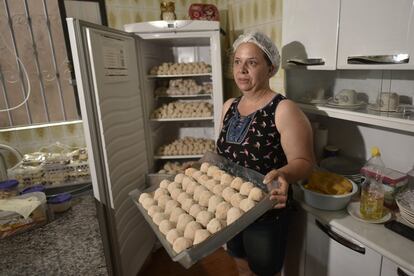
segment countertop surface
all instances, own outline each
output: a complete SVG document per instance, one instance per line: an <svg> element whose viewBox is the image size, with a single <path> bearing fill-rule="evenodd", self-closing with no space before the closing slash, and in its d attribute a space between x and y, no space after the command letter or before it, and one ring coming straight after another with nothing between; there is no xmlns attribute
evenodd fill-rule
<svg viewBox="0 0 414 276"><path fill-rule="evenodd" d="M329 225L350 236L359 242L379 253L394 262L401 267L413 272L414 272L414 242L388 229L382 224L374 224L358 221L348 214L346 210L336 211L326 211L313 208L302 201L300 195L299 198L295 197L303 209L318 218L321 222Z"/></svg>
<svg viewBox="0 0 414 276"><path fill-rule="evenodd" d="M96 213L95 203L92 195L84 195L80 197L73 199L71 209L60 215L56 216L54 220L47 224L29 231L0 241L0 275L102 275L107 275L104 253Z"/></svg>

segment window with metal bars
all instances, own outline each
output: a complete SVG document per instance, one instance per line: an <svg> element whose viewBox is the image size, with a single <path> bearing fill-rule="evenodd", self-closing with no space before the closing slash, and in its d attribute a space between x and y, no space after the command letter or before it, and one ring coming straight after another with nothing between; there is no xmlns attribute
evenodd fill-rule
<svg viewBox="0 0 414 276"><path fill-rule="evenodd" d="M0 4L0 128L4 128L64 121L76 120L80 118L77 106L76 91L70 83L72 78L67 48L64 35L58 0L2 0Z"/></svg>

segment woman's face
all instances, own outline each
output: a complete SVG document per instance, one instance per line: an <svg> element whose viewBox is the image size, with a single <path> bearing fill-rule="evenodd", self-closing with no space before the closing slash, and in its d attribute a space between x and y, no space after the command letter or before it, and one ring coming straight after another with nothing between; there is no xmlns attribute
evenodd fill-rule
<svg viewBox="0 0 414 276"><path fill-rule="evenodd" d="M271 75L271 66L269 66L264 55L263 51L257 46L253 43L242 43L237 49L234 55L233 68L233 73L235 81L240 90L244 92L252 92L260 90L268 87L269 83L269 79Z"/></svg>

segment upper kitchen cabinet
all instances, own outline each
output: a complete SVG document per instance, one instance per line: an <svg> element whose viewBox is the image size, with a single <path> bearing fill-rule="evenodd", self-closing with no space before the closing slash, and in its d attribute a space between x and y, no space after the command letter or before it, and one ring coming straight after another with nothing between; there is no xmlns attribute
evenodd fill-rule
<svg viewBox="0 0 414 276"><path fill-rule="evenodd" d="M385 0L348 0L344 1L336 0L332 1L326 0L290 0L284 2L282 49L282 67L286 69L303 67L312 70L361 69L381 69L409 70L414 69L414 0L397 0L393 1Z"/></svg>
<svg viewBox="0 0 414 276"><path fill-rule="evenodd" d="M347 0L341 2L339 31L338 50L337 69L394 69L401 70L414 69L414 0L396 0L392 1L386 0Z"/></svg>
<svg viewBox="0 0 414 276"><path fill-rule="evenodd" d="M282 48L282 67L286 69L289 68L301 67L313 70L336 70L336 65L338 32L340 0L291 0L283 2L283 19Z"/></svg>

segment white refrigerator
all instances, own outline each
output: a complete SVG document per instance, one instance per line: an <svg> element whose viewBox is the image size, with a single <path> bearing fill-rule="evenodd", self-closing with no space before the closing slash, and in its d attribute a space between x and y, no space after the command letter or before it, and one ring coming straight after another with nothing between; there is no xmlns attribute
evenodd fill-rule
<svg viewBox="0 0 414 276"><path fill-rule="evenodd" d="M203 21L158 21L125 25L126 32L74 19L68 17L67 21L85 136L89 157L94 196L96 200L99 223L109 272L116 275L136 275L153 248L156 237L128 196L129 192L137 188L142 189L147 186L146 177L149 173L157 172L166 160L196 160L199 155L165 156L158 156L155 151L162 145L186 136L214 139L218 136L223 98L219 23ZM209 95L183 96L184 100L207 101L213 105L212 118L190 119L151 120L151 114L154 109L164 103L173 101L180 97L161 99L154 96L154 90L163 79L186 78L192 77L198 82L211 82L214 91ZM197 75L191 74L176 76L159 76L147 75L151 68L164 62L181 63L202 61L211 65L211 72Z"/></svg>

